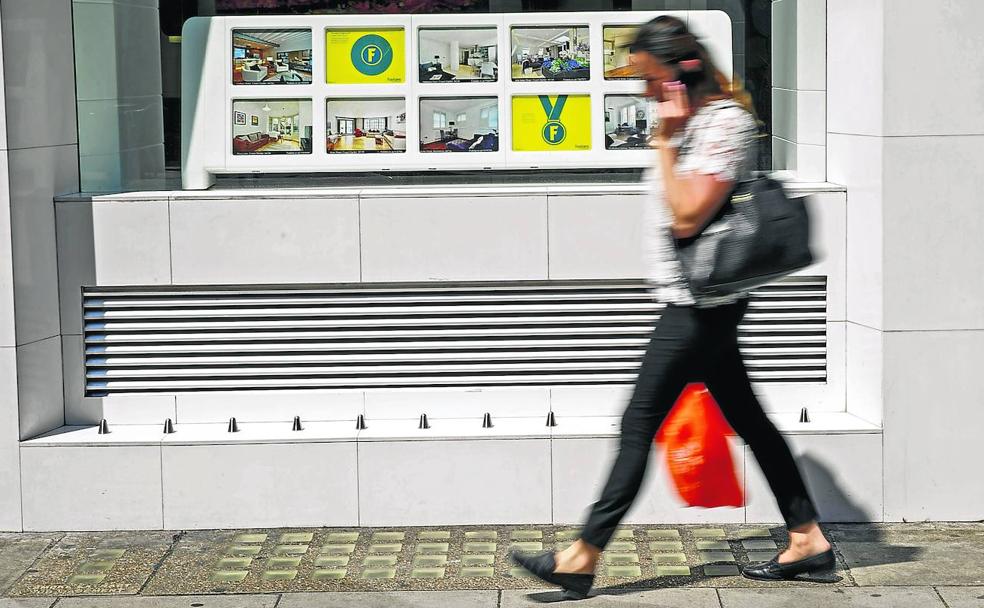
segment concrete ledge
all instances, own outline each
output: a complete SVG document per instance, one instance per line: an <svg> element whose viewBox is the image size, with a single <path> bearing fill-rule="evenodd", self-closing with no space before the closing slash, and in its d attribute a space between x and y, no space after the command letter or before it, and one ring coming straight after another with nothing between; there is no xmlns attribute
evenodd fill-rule
<svg viewBox="0 0 984 608"><path fill-rule="evenodd" d="M228 433L226 423L187 423L175 425L176 433L164 435L162 425L112 425L109 434L99 435L96 427L64 427L21 443L25 530L192 529L223 527L445 525L578 522L601 489L618 446L619 416L559 416L553 428L539 417L493 417L493 428L482 428L482 417L429 419L430 429L418 429L419 419L369 419L365 430L356 430L354 421L307 422L302 431L293 431L291 422L241 422L237 433ZM845 412L815 412L811 423L798 423L789 412L773 418L797 454L826 521L882 521L881 429ZM737 437L731 443L737 472L750 497L745 508L687 509L675 497L660 449L654 449L647 483L626 521L633 523L735 523L779 521L778 515L751 454Z"/></svg>
<svg viewBox="0 0 984 608"><path fill-rule="evenodd" d="M552 195L556 196L642 194L646 192L646 185L640 182L618 182L614 183L559 183L542 185L522 184L445 185L348 187L246 188L233 188L202 190L172 190L132 192L105 194L89 194L81 193L56 197L55 203L118 201L237 199L241 200L262 199L349 198L460 197ZM799 195L824 192L846 192L845 186L827 182L814 182L795 181L792 175L779 172L773 176L783 182L789 192Z"/></svg>

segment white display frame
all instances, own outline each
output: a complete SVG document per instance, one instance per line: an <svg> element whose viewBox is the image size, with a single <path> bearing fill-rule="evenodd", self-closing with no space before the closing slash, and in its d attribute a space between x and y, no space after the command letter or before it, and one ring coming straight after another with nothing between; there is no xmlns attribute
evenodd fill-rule
<svg viewBox="0 0 984 608"><path fill-rule="evenodd" d="M495 14L402 15L347 15L199 17L188 20L184 25L182 51L182 180L184 189L204 189L212 185L216 174L357 172L366 171L432 171L564 168L643 168L652 162L652 151L645 149L605 149L604 99L606 95L642 95L644 85L638 80L604 80L603 32L605 27L639 25L658 15L672 15L683 19L708 47L720 69L729 77L732 72L732 23L724 11L696 10L690 11L635 11ZM588 94L591 99L591 149L584 151L517 152L512 149L512 99L513 95ZM329 154L326 149L326 99L369 97L403 97L406 101L406 152ZM403 28L405 33L405 81L400 84L330 84L326 83L325 30L337 28ZM499 76L496 82L419 82L417 54L420 28L446 27L497 27ZM232 77L233 30L310 29L312 36L312 84L234 85ZM499 150L495 152L434 153L420 151L420 99L430 97L449 98L497 96L499 101ZM233 155L233 101L240 100L312 99L312 149L311 154ZM589 81L513 81L511 66L511 28L558 25L588 26L591 64Z"/></svg>

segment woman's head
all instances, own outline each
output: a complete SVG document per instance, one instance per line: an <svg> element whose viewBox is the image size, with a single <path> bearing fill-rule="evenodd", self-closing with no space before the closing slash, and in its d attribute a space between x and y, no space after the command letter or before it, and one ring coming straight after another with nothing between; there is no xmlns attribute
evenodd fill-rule
<svg viewBox="0 0 984 608"><path fill-rule="evenodd" d="M641 26L629 48L636 69L647 84L646 94L661 100L664 83L678 81L685 85L692 105L699 105L707 99L726 95L721 86L717 71L706 49L679 18L668 16L659 16Z"/></svg>

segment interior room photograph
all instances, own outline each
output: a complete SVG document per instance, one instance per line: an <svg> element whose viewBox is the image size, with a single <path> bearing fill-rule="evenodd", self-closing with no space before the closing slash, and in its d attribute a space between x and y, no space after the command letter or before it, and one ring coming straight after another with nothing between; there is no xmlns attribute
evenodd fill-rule
<svg viewBox="0 0 984 608"><path fill-rule="evenodd" d="M312 153L312 102L307 99L299 100L272 99L268 100L234 100L233 105L233 155L257 154L287 154Z"/></svg>
<svg viewBox="0 0 984 608"><path fill-rule="evenodd" d="M419 33L418 55L419 59L419 82L433 81L438 82L473 81L495 81L498 77L497 32L495 27L458 29L442 28L420 28Z"/></svg>
<svg viewBox="0 0 984 608"><path fill-rule="evenodd" d="M605 141L607 149L623 149L645 148L649 146L655 125L650 123L650 109L649 104L645 98L626 95L605 95Z"/></svg>
<svg viewBox="0 0 984 608"><path fill-rule="evenodd" d="M406 107L404 98L347 98L345 99L328 99L326 103L326 125L327 153L406 152Z"/></svg>
<svg viewBox="0 0 984 608"><path fill-rule="evenodd" d="M511 54L512 76L514 80L540 79L563 80L586 80L590 78L589 28L585 26L563 26L559 27L514 27L511 32Z"/></svg>
<svg viewBox="0 0 984 608"><path fill-rule="evenodd" d="M499 150L498 119L498 99L494 97L473 97L469 98L421 98L420 103L420 148L422 152L490 152Z"/></svg>
<svg viewBox="0 0 984 608"><path fill-rule="evenodd" d="M604 78L609 79L619 79L638 78L635 69L630 63L628 46L635 37L637 26L606 26L603 30Z"/></svg>
<svg viewBox="0 0 984 608"><path fill-rule="evenodd" d="M310 29L291 29L287 30L233 30L233 84L308 84L312 82L312 35Z"/></svg>

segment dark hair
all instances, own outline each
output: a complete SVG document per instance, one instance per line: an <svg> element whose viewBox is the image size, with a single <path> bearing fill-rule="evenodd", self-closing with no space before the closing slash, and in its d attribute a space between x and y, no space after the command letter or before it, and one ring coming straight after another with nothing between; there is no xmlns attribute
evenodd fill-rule
<svg viewBox="0 0 984 608"><path fill-rule="evenodd" d="M686 86L691 103L695 105L714 97L729 97L730 95L722 86L721 77L706 48L689 30L686 24L677 17L659 16L640 26L633 41L628 46L630 53L644 52L649 53L661 62L676 70L678 79ZM699 60L699 65L683 68L679 63L690 60Z"/></svg>

